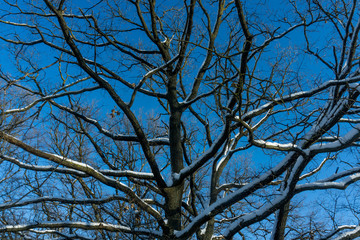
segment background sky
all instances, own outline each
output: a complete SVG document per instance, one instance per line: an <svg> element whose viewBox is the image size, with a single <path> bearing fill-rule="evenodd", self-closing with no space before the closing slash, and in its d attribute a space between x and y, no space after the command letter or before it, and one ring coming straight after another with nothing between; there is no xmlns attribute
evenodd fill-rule
<svg viewBox="0 0 360 240"><path fill-rule="evenodd" d="M291 33L286 37L272 43L272 51L266 51L262 54L263 60L256 73L260 76L268 75L272 68L274 60L281 58L282 63L290 65L293 72L288 76L299 79L296 88L290 87L284 91L284 95L298 90L306 91L318 85L335 77L323 64L306 54L306 44L303 35L303 29L299 28ZM24 75L30 67L28 63L22 60L18 62L13 58L14 54L22 54L35 62L40 66L46 65L50 62L55 62L59 55L54 51L43 45L13 48L1 41L0 50L0 69L7 74L9 78L16 79ZM260 27L267 23L268 28L278 29L279 34L289 26L285 23L288 17L294 17L294 13L290 11L289 2L280 0L274 1L258 1L258 5L251 1L245 1L246 8L250 22L258 22ZM237 160L227 169L249 167L248 171L263 172L280 161L285 156L269 151L266 155L262 150L253 147L234 156ZM145 72L136 66L128 67L126 59L116 51L103 51L97 48L97 61L101 62L116 72L131 83L137 84ZM98 113L97 118L101 121L112 121L112 110L119 111L115 104L104 91L100 90L85 94L80 98L85 103L95 108ZM315 45L320 54L326 59L333 59L328 47L335 43L333 37L334 31L325 22L311 28L311 46ZM167 122L169 116L157 102L139 93L132 108L135 114L140 117L152 116L160 121ZM59 67L68 72L69 80L80 77L83 73L76 68L55 64L36 78L47 85L46 91L51 92L65 82L58 73ZM68 11L78 12L78 7L86 8L92 6L85 13L94 12L98 17L105 16L109 13L101 11L102 3L94 1L71 1ZM337 161L327 163L324 167L324 171L316 177L320 178L331 175L339 166L340 170L348 169L347 163L342 161L353 157L348 151L339 155ZM154 47L139 31L134 31L131 35L116 33L119 39L132 43L141 43L144 48L150 49ZM20 39L31 39L30 31L26 31L18 27L2 25L2 36L16 36ZM189 68L188 74L184 75L184 79L192 80L195 74L190 68L196 69L201 65L204 53L201 49L196 49ZM295 200L304 205L322 201L320 192L300 194ZM109 80L125 101L129 101L132 91L115 80ZM12 21L32 21L31 17L22 19L19 15L7 15L7 11L1 11L0 18ZM290 124L295 115L290 112L284 114L281 121L283 125ZM84 47L84 53L88 59L95 59L95 49ZM228 36L228 29L223 29L218 40L219 46ZM196 123L189 113L184 113L185 124L191 125ZM347 189L350 199L357 199L355 187ZM209 112L208 118L211 124L216 124L216 112ZM127 28L119 21L115 20L108 25L114 28L120 27ZM47 114L51 114L55 110L46 105L42 114L45 119ZM59 31L52 27L51 23L46 22L47 33ZM11 102L10 108L16 108L23 106L23 102ZM158 5L165 7L169 4L176 6L176 2L162 1ZM338 214L342 217L349 214L348 210L343 208ZM278 75L274 76L274 82L281 82L281 70ZM26 79L28 86L35 87L30 77ZM203 146L200 144L194 147L199 153L203 150ZM68 103L68 98L58 99L59 103ZM260 43L266 40L259 36L255 39ZM21 66L24 73L19 73L16 66ZM336 198L337 192L326 195ZM319 156L316 162L320 162L324 156ZM274 20L284 18L283 23ZM308 170L317 167L313 163ZM41 122L44 127L48 126L46 122ZM62 42L58 39L51 39L55 42ZM191 83L184 88L191 89ZM82 36L74 31L74 35L81 37ZM197 20L201 19L201 15L197 15ZM105 19L100 25L105 26ZM358 220L350 217L352 222ZM163 64L160 58L158 65ZM74 30L76 24L77 20L74 20ZM256 11L256 16L251 14ZM242 47L241 41L238 48ZM164 86L162 92L166 91ZM7 100L12 97L8 95ZM214 136L218 134L215 130ZM276 89L276 84L272 89ZM209 5L209 9L213 8Z"/></svg>

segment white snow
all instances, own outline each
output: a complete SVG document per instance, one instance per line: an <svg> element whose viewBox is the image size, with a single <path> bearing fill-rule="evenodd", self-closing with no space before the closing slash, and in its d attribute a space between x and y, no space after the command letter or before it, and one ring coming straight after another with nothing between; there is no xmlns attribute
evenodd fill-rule
<svg viewBox="0 0 360 240"><path fill-rule="evenodd" d="M341 137L336 141L330 143L322 144L324 143L314 145L309 148L311 153L312 152L317 153L335 151L340 150L340 149L345 147L352 143L352 142L357 140L360 136L360 124L358 124L352 128L349 132L342 137Z"/></svg>
<svg viewBox="0 0 360 240"><path fill-rule="evenodd" d="M344 233L339 235L339 236L334 239L335 240L351 239L355 239L355 238L360 236L360 226L357 226L354 230L350 231Z"/></svg>

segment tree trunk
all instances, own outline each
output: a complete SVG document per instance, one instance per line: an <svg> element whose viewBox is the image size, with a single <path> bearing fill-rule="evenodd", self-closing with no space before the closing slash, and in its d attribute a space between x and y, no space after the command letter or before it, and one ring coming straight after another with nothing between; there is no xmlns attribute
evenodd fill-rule
<svg viewBox="0 0 360 240"><path fill-rule="evenodd" d="M169 78L168 94L170 106L170 112L171 112L169 121L170 121L169 139L170 143L170 152L171 174L178 173L183 169L183 153L182 144L181 123L182 111L179 107L179 103L177 102L176 77ZM181 230L182 226L181 219L181 207L184 185L185 184L181 183L177 185L170 188L165 188L166 198L166 218L168 219L168 223L171 230Z"/></svg>
<svg viewBox="0 0 360 240"><path fill-rule="evenodd" d="M276 218L276 224L274 225L273 232L271 238L273 240L284 240L286 224L289 211L290 201L288 201L284 206L277 211Z"/></svg>

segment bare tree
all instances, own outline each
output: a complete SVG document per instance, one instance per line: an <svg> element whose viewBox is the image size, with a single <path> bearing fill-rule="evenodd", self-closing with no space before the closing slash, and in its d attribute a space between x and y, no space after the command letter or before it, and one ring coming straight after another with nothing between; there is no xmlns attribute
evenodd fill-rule
<svg viewBox="0 0 360 240"><path fill-rule="evenodd" d="M360 122L358 101L360 76L358 39L360 27L359 4L356 0L308 1L214 1L192 0L178 1L130 0L124 1L2 0L0 5L1 43L1 111L0 140L1 177L0 234L5 239L251 239L352 239L360 235L359 215L356 209L356 183L360 178L360 169L357 161L360 132ZM330 197L317 200L316 195L325 192L333 194L350 186L352 191L335 199ZM341 217L340 209L351 213L351 217Z"/></svg>

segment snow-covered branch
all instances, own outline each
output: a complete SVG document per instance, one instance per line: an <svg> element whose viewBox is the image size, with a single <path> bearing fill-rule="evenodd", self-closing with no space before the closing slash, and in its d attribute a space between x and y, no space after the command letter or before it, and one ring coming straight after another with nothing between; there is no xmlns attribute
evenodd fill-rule
<svg viewBox="0 0 360 240"><path fill-rule="evenodd" d="M11 202L3 204L0 204L0 210L10 209L10 208L26 206L27 205L45 202L57 202L61 204L77 204L81 205L98 204L104 204L113 201L119 200L128 202L129 201L125 198L120 196L113 195L115 196L111 196L98 199L75 199L56 197L43 197L32 199L20 201Z"/></svg>
<svg viewBox="0 0 360 240"><path fill-rule="evenodd" d="M360 136L360 124L358 124L352 128L347 134L342 137L340 137L335 141L330 143L322 144L316 144L312 146L309 148L310 152L316 154L326 152L332 152L341 150L350 145L354 142L358 140Z"/></svg>
<svg viewBox="0 0 360 240"><path fill-rule="evenodd" d="M31 229L30 232L43 235L49 235L49 234L53 235L57 235L63 238L58 238L55 240L68 240L72 239L81 240L96 240L96 238L94 238L86 237L86 236L75 233L76 234L69 234L65 233L55 230L50 230L52 229L46 230L37 230ZM32 237L27 235L31 235L29 234L20 234L31 239Z"/></svg>
<svg viewBox="0 0 360 240"><path fill-rule="evenodd" d="M141 208L146 211L157 219L161 222L163 222L162 218L159 212L143 201L139 197L133 190L123 183L114 179L108 177L103 174L89 165L81 162L75 161L71 159L54 154L45 152L35 148L6 133L1 131L0 132L0 138L34 155L48 160L72 169L83 172L93 177L103 183L109 186L113 187L122 191L138 203Z"/></svg>
<svg viewBox="0 0 360 240"><path fill-rule="evenodd" d="M45 102L51 100L49 99L53 99L71 95L81 94L89 91L93 91L101 88L99 86L95 86L97 87L85 88L80 90L74 91L70 91L57 94L55 94L43 97L36 100L26 106L22 108L16 109L11 109L4 111L4 114L7 115L15 113L23 112L27 111L35 106L39 103Z"/></svg>
<svg viewBox="0 0 360 240"><path fill-rule="evenodd" d="M75 175L81 177L90 177L86 173L72 169L73 168L65 168L57 166L45 166L29 164L22 162L19 160L9 156L0 154L0 159L2 159L10 162L15 164L21 168L37 171L55 172L59 173L70 174ZM106 176L135 178L140 179L153 179L153 174L151 173L139 172L128 170L103 170L99 169L98 171Z"/></svg>
<svg viewBox="0 0 360 240"><path fill-rule="evenodd" d="M341 226L343 227L339 230L352 229L354 230L348 231L347 231L341 234L335 238L333 239L336 240L349 240L358 238L360 235L360 226L356 226L354 229L352 226Z"/></svg>
<svg viewBox="0 0 360 240"><path fill-rule="evenodd" d="M358 173L355 173L351 175L347 178L342 181L338 182L334 182L338 177L338 175L336 174L329 178L325 182L324 180L318 181L312 183L308 183L300 184L296 186L296 191L297 193L310 190L315 190L334 189L338 189L342 190L347 188L350 184L354 183L360 180L360 171L358 168Z"/></svg>
<svg viewBox="0 0 360 240"><path fill-rule="evenodd" d="M356 77L352 77L341 80L330 80L320 85L320 86L307 91L303 91L294 93L277 98L276 98L270 102L266 103L255 109L248 112L241 117L245 121L261 114L267 111L277 105L282 104L296 100L300 99L304 99L310 97L323 91L333 86L347 85L348 84L358 82L360 81L360 76L354 76Z"/></svg>
<svg viewBox="0 0 360 240"><path fill-rule="evenodd" d="M153 230L149 230L144 228L135 228L133 229L125 226L106 223L100 222L82 222L62 221L57 222L43 222L26 224L12 225L6 225L0 226L0 232L17 232L39 228L78 228L86 230L95 230L100 229L115 232L133 233L142 236L146 236L161 237L161 232Z"/></svg>
<svg viewBox="0 0 360 240"><path fill-rule="evenodd" d="M328 240L330 239L335 235L340 232L344 230L353 229L354 229L358 226L354 225L343 225L338 227L334 230L327 234L319 240Z"/></svg>

